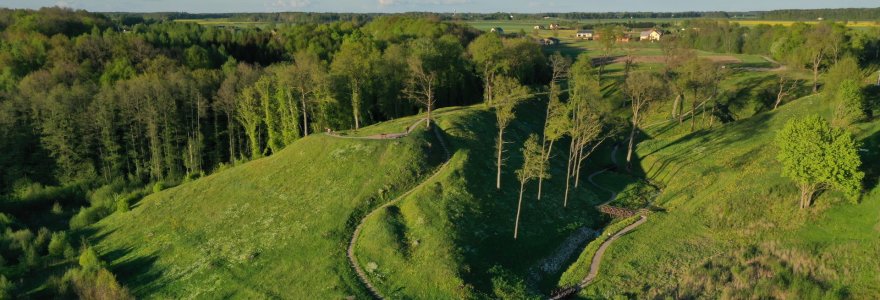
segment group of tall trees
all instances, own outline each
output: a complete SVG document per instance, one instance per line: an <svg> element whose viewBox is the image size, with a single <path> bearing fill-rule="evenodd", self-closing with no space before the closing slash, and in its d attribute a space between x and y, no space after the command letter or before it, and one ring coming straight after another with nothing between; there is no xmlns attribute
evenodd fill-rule
<svg viewBox="0 0 880 300"><path fill-rule="evenodd" d="M276 153L300 137L328 129L346 129L446 106L473 103L484 92L491 99L494 90L481 91L483 79L488 87L494 86L497 73L525 85L546 81L549 74L540 46L523 39L507 39L491 34L479 38L487 48L499 47L490 57L480 57L484 46L471 45L477 33L474 29L430 19L398 16L378 17L369 22L346 21L251 28L206 27L190 23L154 21L126 25L121 18L57 8L48 8L37 11L0 9L0 117L0 167L0 191L9 192L15 183L23 180L48 184L127 178L144 182L174 180L209 172L221 164ZM488 62L496 65L487 71Z"/></svg>

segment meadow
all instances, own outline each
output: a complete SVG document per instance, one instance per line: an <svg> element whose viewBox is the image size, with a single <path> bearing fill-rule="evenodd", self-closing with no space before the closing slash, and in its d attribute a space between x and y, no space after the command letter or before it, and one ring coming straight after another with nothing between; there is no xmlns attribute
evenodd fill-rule
<svg viewBox="0 0 880 300"><path fill-rule="evenodd" d="M415 185L441 161L443 154L424 129L420 128L406 138L394 140L363 140L343 139L316 134L300 140L283 151L147 197L129 212L116 214L95 225L92 243L121 280L139 297L158 298L200 297L207 298L244 298L285 297L300 298L321 295L331 298L366 295L352 273L345 257L345 246L356 223L365 212Z"/></svg>
<svg viewBox="0 0 880 300"><path fill-rule="evenodd" d="M831 109L824 96L814 95L798 99L773 112L764 112L718 128L705 128L692 133L675 121L645 130L651 139L640 144L637 151L641 174L663 188L655 204L662 208L650 216L648 222L615 243L607 253L598 279L581 294L584 299L607 298L613 295L644 295L648 297L744 297L748 295L785 295L789 297L869 298L880 293L876 285L880 268L870 253L880 252L880 243L876 238L880 225L880 199L876 185L869 183L864 197L857 203L849 203L837 192L823 192L813 209L797 210L797 190L790 180L782 177L772 141L777 130L788 120L814 114L830 117ZM865 166L870 170L876 169L878 137L880 122L860 124L854 129L863 144ZM582 264L572 268L585 268Z"/></svg>

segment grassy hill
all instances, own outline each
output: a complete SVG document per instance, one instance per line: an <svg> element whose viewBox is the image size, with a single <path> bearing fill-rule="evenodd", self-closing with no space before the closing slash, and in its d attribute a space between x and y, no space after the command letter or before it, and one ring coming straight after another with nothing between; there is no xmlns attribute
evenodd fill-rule
<svg viewBox="0 0 880 300"><path fill-rule="evenodd" d="M586 184L586 174L604 165L608 158L599 153L584 172L580 188L575 190L567 208L562 206L566 157L564 142L557 145L552 165L554 177L545 182L542 200L536 200L537 183L528 184L525 192L519 239L513 240L513 227L519 186L512 172L522 164L520 149L527 134L541 131L543 119L542 109L538 103L527 103L518 108L518 117L507 134L506 162L501 189L496 191L493 144L496 134L494 113L481 105L459 109L454 113L440 114L437 121L456 150L448 166L422 189L367 220L356 249L359 262L382 292L391 298L444 299L479 297L502 297L525 290L535 292L548 290L557 280L569 258L564 256L563 267L551 272L536 271L536 264L554 252L568 236L584 226L591 228L601 227L608 220L597 214L593 206L600 202L599 191ZM539 275L526 287L525 283L534 274Z"/></svg>
<svg viewBox="0 0 880 300"><path fill-rule="evenodd" d="M535 273L537 263L551 255L567 237L580 229L601 227L608 219L598 215L593 206L600 201L583 175L580 189L574 189L567 208L562 207L563 180L554 177L545 182L543 200L536 200L536 183L527 186L518 241L512 238L518 186L513 172L521 163L521 145L529 133L540 131L543 124L542 104L533 101L518 107L518 118L508 130L502 190L495 190L494 139L496 134L494 112L482 105L437 110L437 123L453 153L449 163L437 170L445 156L434 135L420 127L411 135L399 140L366 140L346 138L403 131L419 117L402 118L352 132L341 133L344 138L314 135L301 140L279 153L147 197L130 212L112 216L94 226L93 243L117 275L138 297L168 297L299 298L317 295L338 298L353 295L364 298L367 294L347 264L345 250L355 225L369 211L418 185L408 196L368 218L356 244L357 261L381 292L396 298L459 297L497 297L505 294L498 281L507 282L512 292L545 290L553 286L568 261L561 262L556 270L541 273L525 286L524 279ZM553 174L565 174L565 143L559 144L552 163ZM607 151L585 167L584 174L607 164ZM421 182L436 170L430 181Z"/></svg>
<svg viewBox="0 0 880 300"><path fill-rule="evenodd" d="M300 140L279 153L149 196L130 212L114 215L96 225L92 241L119 278L136 296L148 298L313 298L342 298L353 294L363 298L366 294L353 275L345 256L345 248L355 225L367 211L417 184L444 159L442 150L436 146L434 135L420 128L407 137L397 140L365 140L336 138L318 133Z"/></svg>
<svg viewBox="0 0 880 300"><path fill-rule="evenodd" d="M646 130L651 139L639 145L640 173L662 187L662 192L654 204L665 210L651 215L648 222L616 242L606 253L598 279L579 295L585 298L609 298L619 295L642 298L671 297L740 298L761 297L814 299L823 297L864 299L880 297L880 262L875 258L880 248L880 192L877 187L880 126L878 121L857 125L853 130L863 143L863 161L868 180L865 194L859 203L849 203L837 192L822 192L812 209L800 210L797 205L798 191L793 182L780 176L781 166L775 159L777 151L772 144L776 131L788 120L814 114L830 117L830 105L820 96L808 96L788 104L773 112L763 113L713 129L703 129L689 135L675 123L656 126ZM586 268L582 263L571 268Z"/></svg>

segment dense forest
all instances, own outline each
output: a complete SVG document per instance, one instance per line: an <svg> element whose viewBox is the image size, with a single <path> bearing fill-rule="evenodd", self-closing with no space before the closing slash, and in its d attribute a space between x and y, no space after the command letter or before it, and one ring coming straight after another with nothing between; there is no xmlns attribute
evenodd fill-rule
<svg viewBox="0 0 880 300"><path fill-rule="evenodd" d="M101 179L126 178L146 181L195 176L216 168L219 164L271 154L298 137L327 129L347 129L418 112L419 107L401 92L407 81L410 63L415 59L430 61L431 72L438 73L437 106L469 104L468 99L480 99L480 80L471 60L465 55L466 46L477 34L471 29L424 19L385 17L366 23L344 22L274 27L270 30L248 29L229 30L170 22L123 26L104 16L58 9L45 9L38 12L3 10L2 71L3 121L3 171L0 189L7 192L24 182L55 184ZM538 83L547 77L539 46L524 40L506 41L516 63L513 71L528 83Z"/></svg>

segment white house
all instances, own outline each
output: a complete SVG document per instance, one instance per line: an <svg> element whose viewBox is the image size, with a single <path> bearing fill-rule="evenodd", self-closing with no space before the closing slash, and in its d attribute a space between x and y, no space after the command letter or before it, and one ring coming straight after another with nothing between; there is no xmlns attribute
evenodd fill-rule
<svg viewBox="0 0 880 300"><path fill-rule="evenodd" d="M504 34L504 30L502 28L498 27L495 27L491 28L490 32L500 34Z"/></svg>
<svg viewBox="0 0 880 300"><path fill-rule="evenodd" d="M593 30L581 30L576 33L576 37L578 38L590 40L593 39L594 34Z"/></svg>
<svg viewBox="0 0 880 300"><path fill-rule="evenodd" d="M660 41L662 34L663 33L658 30L654 29L653 29L646 31L642 31L640 35L640 40L643 41Z"/></svg>

